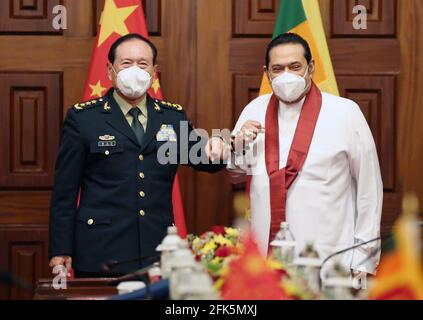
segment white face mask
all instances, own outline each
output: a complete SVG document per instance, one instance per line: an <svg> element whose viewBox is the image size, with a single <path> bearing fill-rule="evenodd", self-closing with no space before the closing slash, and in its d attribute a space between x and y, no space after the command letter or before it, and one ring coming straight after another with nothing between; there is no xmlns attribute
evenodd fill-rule
<svg viewBox="0 0 423 320"><path fill-rule="evenodd" d="M121 70L117 75L117 86L120 92L126 97L132 99L136 99L142 97L147 91L150 87L152 78L150 74L144 70L136 66L132 66L132 67Z"/></svg>
<svg viewBox="0 0 423 320"><path fill-rule="evenodd" d="M306 88L306 83L305 76L308 72L308 66L306 72L303 77L289 72L283 72L283 74L277 77L272 80L272 84L273 92L283 101L288 102L292 102L298 100L304 92Z"/></svg>

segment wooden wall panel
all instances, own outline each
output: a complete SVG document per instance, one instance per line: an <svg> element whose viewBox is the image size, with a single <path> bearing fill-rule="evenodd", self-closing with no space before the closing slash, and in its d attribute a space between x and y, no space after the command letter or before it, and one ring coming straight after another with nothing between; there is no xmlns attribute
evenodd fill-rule
<svg viewBox="0 0 423 320"><path fill-rule="evenodd" d="M80 99L93 41L92 37L92 5L87 1L64 0L68 13L68 29L60 33L49 29L52 23L52 16L47 14L43 19L34 16L29 24L23 18L20 25L8 24L9 29L0 31L0 93L3 98L0 102L0 188L0 270L9 270L18 277L32 284L40 277L52 276L49 270L47 257L48 235L47 227L52 181L64 114L68 107ZM0 299L31 299L32 292L9 286L1 286L0 291ZM32 10L39 5L50 6L63 1L14 1L27 10ZM0 13L7 12L10 1L0 1Z"/></svg>
<svg viewBox="0 0 423 320"><path fill-rule="evenodd" d="M332 0L332 37L361 37L365 36L378 37L395 37L396 33L396 0ZM355 5L363 5L367 10L367 29L361 29L357 30L353 28L353 22L354 18L353 9Z"/></svg>
<svg viewBox="0 0 423 320"><path fill-rule="evenodd" d="M17 225L48 224L49 214L50 198L51 192L48 190L30 190L17 189L15 190L0 191L0 226L5 225Z"/></svg>
<svg viewBox="0 0 423 320"><path fill-rule="evenodd" d="M400 71L400 45L398 40L381 38L376 40L367 38L329 38L328 43L336 75L357 74L368 75L375 74L398 75ZM258 75L262 73L265 62L265 52L269 39L253 38L244 39L238 38L230 40L230 71L237 73L254 73Z"/></svg>
<svg viewBox="0 0 423 320"><path fill-rule="evenodd" d="M258 97L260 89L260 84L262 79L262 75L252 74L242 74L234 73L233 78L233 115L233 119L238 119L246 105L248 104L257 97Z"/></svg>
<svg viewBox="0 0 423 320"><path fill-rule="evenodd" d="M366 38L335 38L329 40L329 45L332 62L334 66L336 75L343 75L347 74L356 75L370 75L375 74L382 75L398 75L400 72L400 42L396 39L392 39L378 38L378 40Z"/></svg>
<svg viewBox="0 0 423 320"><path fill-rule="evenodd" d="M197 90L196 94L195 119L198 127L206 129L211 134L213 129L231 128L232 124L231 83L231 77L228 58L229 44L228 40L232 31L231 1L223 0L208 1L204 0L196 0L197 6L196 18L197 22L196 43L196 59L195 70L196 74L195 83ZM196 232L209 231L211 226L218 224L228 225L232 223L232 187L225 179L224 172L213 175L201 173L196 174L196 182L194 186L196 191L196 204L195 208L196 220Z"/></svg>
<svg viewBox="0 0 423 320"><path fill-rule="evenodd" d="M170 101L183 105L189 119L193 122L194 126L199 126L197 119L197 91L196 76L197 42L196 37L197 33L196 4L197 0L182 0L178 1L166 0L162 0L162 14L161 21L163 21L162 32L160 37L154 37L153 41L156 45L161 40L162 45L159 49L159 68L161 72L160 80L164 99ZM187 225L189 232L194 232L197 230L197 216L201 216L205 212L197 212L196 207L197 201L202 201L202 197L198 195L197 184L197 173L188 167L180 167L178 171L182 194Z"/></svg>
<svg viewBox="0 0 423 320"><path fill-rule="evenodd" d="M274 24L279 8L279 0L233 0L233 23L234 29L232 34L236 37L264 37L271 38L272 34L273 34Z"/></svg>
<svg viewBox="0 0 423 320"><path fill-rule="evenodd" d="M52 276L48 263L47 255L48 231L46 226L40 226L34 225L32 226L14 226L10 227L0 226L0 247L2 251L0 255L0 270L9 270L13 271L14 276L32 287L38 279ZM7 286L0 284L0 300L9 299L32 299L33 293L31 289L27 289L14 286Z"/></svg>
<svg viewBox="0 0 423 320"><path fill-rule="evenodd" d="M62 1L58 0L3 0L0 12L0 34L61 34L62 30L55 30L52 25L53 17L52 11L54 6L62 4Z"/></svg>
<svg viewBox="0 0 423 320"><path fill-rule="evenodd" d="M400 106L398 110L399 126L397 131L398 145L398 159L400 167L400 174L402 185L404 192L412 192L418 195L420 202L420 210L423 212L423 184L422 173L423 153L423 95L421 94L423 86L423 45L422 37L423 23L423 1L417 0L410 0L408 1L400 1L399 16L399 29L401 73L398 79L398 99ZM423 214L421 218L423 221Z"/></svg>
<svg viewBox="0 0 423 320"><path fill-rule="evenodd" d="M15 188L27 188L31 187L40 188L51 187L53 182L55 158L58 149L62 116L62 75L58 73L0 73L0 96L9 97L0 104L0 112L2 116L0 132L0 143L2 150L0 157L1 162L0 171L0 189Z"/></svg>

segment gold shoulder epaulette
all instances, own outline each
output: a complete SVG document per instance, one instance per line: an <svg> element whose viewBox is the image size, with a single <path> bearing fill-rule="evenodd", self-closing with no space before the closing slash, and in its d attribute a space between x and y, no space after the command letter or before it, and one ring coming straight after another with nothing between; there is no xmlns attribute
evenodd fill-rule
<svg viewBox="0 0 423 320"><path fill-rule="evenodd" d="M155 102L160 104L160 106L164 107L169 109L178 111L183 112L183 107L181 105L168 102L160 100L155 100Z"/></svg>
<svg viewBox="0 0 423 320"><path fill-rule="evenodd" d="M73 107L77 112L93 108L94 107L101 106L104 101L103 97L98 99L95 99L79 103L75 104Z"/></svg>

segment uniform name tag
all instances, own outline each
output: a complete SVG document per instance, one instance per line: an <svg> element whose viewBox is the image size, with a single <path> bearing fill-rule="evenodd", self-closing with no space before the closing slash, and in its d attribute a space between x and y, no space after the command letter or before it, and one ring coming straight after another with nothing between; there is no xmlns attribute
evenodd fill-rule
<svg viewBox="0 0 423 320"><path fill-rule="evenodd" d="M99 147L112 147L116 146L116 141L99 141L98 144Z"/></svg>

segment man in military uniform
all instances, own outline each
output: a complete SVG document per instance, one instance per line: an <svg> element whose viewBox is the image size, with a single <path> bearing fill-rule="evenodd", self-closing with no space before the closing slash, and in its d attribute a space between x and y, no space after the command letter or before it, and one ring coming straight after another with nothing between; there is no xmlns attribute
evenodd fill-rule
<svg viewBox="0 0 423 320"><path fill-rule="evenodd" d="M179 105L152 99L146 92L151 86L156 67L157 49L150 41L137 34L130 34L117 40L110 49L108 71L113 87L103 98L77 104L70 108L64 123L62 139L58 157L50 213L49 250L50 266L64 265L69 270L72 266L77 277L102 275L101 265L112 260L122 262L135 261L118 265L112 271L117 275L131 272L151 263L144 258L156 255L155 249L166 234L167 227L173 223L172 200L172 188L178 165L183 157L182 153L188 154L197 142L198 151L206 154L208 160L224 159L227 153L224 141L218 136L208 140L197 136L195 140L181 136L180 122L186 121L188 134L197 135L187 120L184 109ZM188 158L187 164L198 170L216 173L226 165L209 162L193 162ZM162 164L158 154L165 143L171 148L164 155L173 158L171 152L177 152L176 163ZM80 207L76 206L80 194Z"/></svg>

